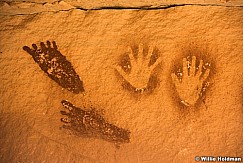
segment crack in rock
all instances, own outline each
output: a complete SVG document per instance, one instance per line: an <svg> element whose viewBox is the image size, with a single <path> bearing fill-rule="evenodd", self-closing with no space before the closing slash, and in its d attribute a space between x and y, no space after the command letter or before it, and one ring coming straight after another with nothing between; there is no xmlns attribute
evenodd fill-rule
<svg viewBox="0 0 243 163"><path fill-rule="evenodd" d="M65 11L80 10L84 11L97 10L161 10L178 7L193 6L204 6L235 7L243 7L243 4L239 3L240 4L234 3L228 3L228 0L224 3L177 3L158 5L142 5L138 6L134 5L129 6L121 5L114 5L112 4L109 6L87 7L82 7L82 3L81 5L72 3L73 2L58 1L54 1L50 3L46 2L42 2L20 1L7 1L9 0L0 2L0 15L8 15L12 16L19 15L27 15L38 14L46 12L60 12Z"/></svg>

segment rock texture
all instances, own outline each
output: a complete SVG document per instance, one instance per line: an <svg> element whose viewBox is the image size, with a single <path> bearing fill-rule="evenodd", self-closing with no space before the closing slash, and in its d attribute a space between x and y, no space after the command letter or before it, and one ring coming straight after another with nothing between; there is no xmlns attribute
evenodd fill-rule
<svg viewBox="0 0 243 163"><path fill-rule="evenodd" d="M243 157L243 118L242 95L243 19L242 3L238 0L233 1L179 1L172 3L168 1L161 2L155 1L139 1L129 2L124 0L119 2L107 1L88 2L72 1L13 1L8 0L0 2L0 121L0 162L137 162L194 162L195 156L234 156ZM101 111L108 121L131 132L130 143L122 144L119 149L112 143L99 139L78 137L60 128L62 124L60 111L62 107L61 102L64 98L81 107L94 108ZM62 88L45 74L33 60L31 56L22 49L24 45L38 44L47 40L54 41L58 44L58 48L68 60L83 81L85 93L75 94ZM192 108L182 106L179 101L170 77L174 67L182 67L182 58L189 55L195 55L201 57L212 65L209 80L210 84L203 99L199 105ZM153 72L156 84L151 92L137 93L128 88L123 79L117 72L114 67L123 61L129 46L135 51L140 43L148 47L152 44L156 46L156 54L163 59L161 63Z"/></svg>

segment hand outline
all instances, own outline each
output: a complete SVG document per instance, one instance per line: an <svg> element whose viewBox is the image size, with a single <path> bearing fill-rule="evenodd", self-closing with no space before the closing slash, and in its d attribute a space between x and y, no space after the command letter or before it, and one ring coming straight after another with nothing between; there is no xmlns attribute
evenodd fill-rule
<svg viewBox="0 0 243 163"><path fill-rule="evenodd" d="M191 66L189 66L189 62L185 59L187 58L183 58L183 72L182 77L180 80L178 77L175 73L171 73L172 81L175 85L177 92L180 98L182 103L187 106L194 106L201 95L202 87L203 89L203 84L208 77L210 72L210 69L207 68L203 74L202 70L203 66L203 60L200 60L200 62L198 68L196 66L196 56L192 56L192 59Z"/></svg>
<svg viewBox="0 0 243 163"><path fill-rule="evenodd" d="M159 58L151 65L149 65L150 61L154 51L154 46L150 46L148 52L148 54L144 57L143 53L144 51L143 44L139 44L137 57L135 59L134 53L131 47L128 47L128 55L130 60L130 64L132 65L128 65L128 68L131 69L130 73L125 72L122 68L121 66L115 66L115 68L118 72L131 86L135 88L136 92L137 91L141 90L142 92L147 88L150 77L152 73L156 66L158 66L161 62L162 61L161 58Z"/></svg>

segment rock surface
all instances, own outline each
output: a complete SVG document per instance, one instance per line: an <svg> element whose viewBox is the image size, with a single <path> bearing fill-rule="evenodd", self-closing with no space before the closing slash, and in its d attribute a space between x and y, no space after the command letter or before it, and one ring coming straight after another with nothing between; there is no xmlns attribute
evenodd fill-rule
<svg viewBox="0 0 243 163"><path fill-rule="evenodd" d="M137 2L120 1L120 3L111 1L102 1L82 3L78 1L20 1L8 1L1 2L0 13L0 113L0 162L132 162L194 162L195 156L234 156L243 157L243 118L242 95L243 20L242 2L238 1L199 1L190 6L191 2L177 1L177 4L189 4L172 7L170 2L146 1ZM70 100L78 106L88 108L92 107L102 111L107 120L113 124L129 130L131 135L130 143L122 144L118 149L114 144L100 139L76 137L64 129L59 129L62 125L60 112L62 108L61 101L64 99ZM193 54L204 57L212 65L211 69L210 84L206 91L205 98L200 104L194 108L184 107L178 103L175 91L170 78L173 67L182 65L182 57ZM132 46L136 48L141 42L147 47L152 44L156 46L158 54L163 60L153 73L157 80L157 84L151 93L137 93L127 88L121 76L115 71L114 66L121 62L121 58L127 51L127 47ZM22 49L24 45L38 44L47 40L56 41L60 52L70 61L84 84L85 92L77 95L63 89L46 75L33 60L31 56ZM160 9L138 9L142 6L160 6ZM101 9L110 6L121 6L125 9ZM166 9L162 6L171 6Z"/></svg>

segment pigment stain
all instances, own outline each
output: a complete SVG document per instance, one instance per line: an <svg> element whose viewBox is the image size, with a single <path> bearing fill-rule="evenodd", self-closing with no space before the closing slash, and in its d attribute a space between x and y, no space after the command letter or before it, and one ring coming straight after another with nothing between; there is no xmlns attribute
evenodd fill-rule
<svg viewBox="0 0 243 163"><path fill-rule="evenodd" d="M158 49L154 46L153 45L149 46L145 46L141 43L136 47L129 47L127 52L123 55L121 56L120 61L120 62L115 68L120 76L122 77L124 82L123 84L124 88L128 89L129 91L134 92L140 94L145 92L150 93L154 90L157 85L158 80L155 75L154 71L158 65L163 61L161 59L158 55Z"/></svg>
<svg viewBox="0 0 243 163"><path fill-rule="evenodd" d="M193 84L195 82L198 81L200 83L195 91L197 94L195 97L195 93L191 93L190 98L194 98L197 99L195 104L189 106L189 107L195 109L193 110L198 110L202 103L205 107L206 105L206 100L208 92L211 91L212 84L213 78L216 73L216 66L214 53L215 55L216 51L209 46L204 43L200 45L193 43L188 43L178 49L178 53L175 60L173 60L173 63L170 72L175 74L181 85L181 87L180 88L175 86L174 80L170 77L167 83L171 83L169 87L172 88L170 91L171 96L174 100L176 105L180 108L183 113L188 104L185 105L184 100L179 95L186 94L190 95L189 91ZM197 74L198 71L200 75L201 74L199 78L193 78L194 82L191 80L192 81L188 83L188 86L182 87L183 77L185 77L185 73L183 73L183 63L183 57L185 60L184 65L188 66L184 69L185 70L187 70L189 77L188 79L192 78L190 76L191 69L195 68L194 69L194 73ZM195 59L194 63L192 63L193 57L194 55ZM202 59L202 63L200 67L200 64L200 63ZM181 46L184 43L180 43ZM210 71L208 75L208 73L209 69Z"/></svg>
<svg viewBox="0 0 243 163"><path fill-rule="evenodd" d="M107 141L115 143L129 143L130 141L130 131L126 130L127 129L120 128L108 122L98 113L93 109L86 111L73 105L73 104L65 100L62 100L62 105L69 111L61 111L61 114L66 116L67 117L61 119L61 121L65 123L63 126L63 128L71 130L72 133L78 136L83 137L89 137L100 138Z"/></svg>
<svg viewBox="0 0 243 163"><path fill-rule="evenodd" d="M22 48L32 56L34 60L40 67L48 76L62 87L76 94L77 94L84 91L83 84L78 75L71 64L66 58L65 56L60 53L57 48L55 41L51 42L53 47L51 47L51 43L47 40L47 47L42 41L40 44L40 48L38 48L36 44L32 44L33 49L29 48L27 45Z"/></svg>

